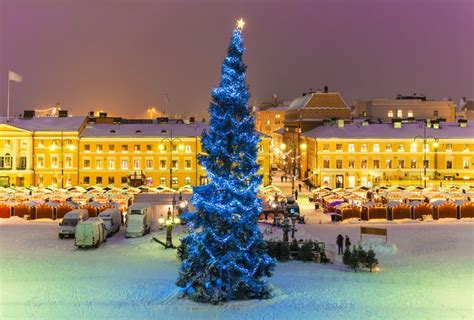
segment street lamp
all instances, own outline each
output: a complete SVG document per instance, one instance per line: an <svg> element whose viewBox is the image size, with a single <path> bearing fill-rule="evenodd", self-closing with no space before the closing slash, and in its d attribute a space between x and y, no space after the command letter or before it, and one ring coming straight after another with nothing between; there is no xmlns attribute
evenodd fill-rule
<svg viewBox="0 0 474 320"><path fill-rule="evenodd" d="M427 173L426 153L427 151L427 141L431 139L434 139L433 146L434 147L436 151L440 143L438 143L439 139L435 137L430 135L428 137L426 134L426 123L423 127L423 136L415 136L413 139L412 146L416 147L417 146L416 141L417 139L421 139L423 142L423 185L426 189Z"/></svg>
<svg viewBox="0 0 474 320"><path fill-rule="evenodd" d="M174 212L176 204L176 200L174 195L173 194L172 206L168 208L166 220L162 215L158 220L161 226L165 225L166 227L166 241L164 244L162 241L156 240L166 248L164 249L172 248L172 249L176 248L173 243L172 240L172 232L173 228L175 225L179 225L181 223L181 219L178 217L174 217Z"/></svg>
<svg viewBox="0 0 474 320"><path fill-rule="evenodd" d="M180 151L184 149L184 145L182 144L182 140L179 138L173 138L173 133L171 129L170 132L170 137L161 139L161 143L159 147L162 152L164 148L163 142L169 142L170 148L170 188L173 188L173 150L174 142L176 141L180 143L178 147Z"/></svg>
<svg viewBox="0 0 474 320"><path fill-rule="evenodd" d="M61 130L61 139L54 139L49 147L49 150L53 152L57 150L59 144L60 148L60 157L61 177L61 188L64 188L64 147L66 144L66 148L71 151L75 150L75 147L71 139L68 139L64 140L63 130L62 132Z"/></svg>
<svg viewBox="0 0 474 320"><path fill-rule="evenodd" d="M296 167L298 162L298 175L301 170L299 161L301 157L301 155L296 155L296 145L290 141L289 143L292 147L291 150L286 153L283 153L283 154L282 158L285 159L289 156L292 163L292 167L291 171L292 177L291 182L292 180L292 193L293 195L295 189L294 182L296 175ZM307 148L307 144L302 142L299 146L301 151L303 149L303 153ZM282 151L286 150L287 146L284 142L279 146ZM290 156L290 153L293 153L294 156Z"/></svg>

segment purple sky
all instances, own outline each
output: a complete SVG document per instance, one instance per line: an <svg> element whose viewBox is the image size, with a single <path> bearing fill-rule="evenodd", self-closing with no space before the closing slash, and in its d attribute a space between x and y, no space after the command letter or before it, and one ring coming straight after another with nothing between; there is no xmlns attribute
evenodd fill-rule
<svg viewBox="0 0 474 320"><path fill-rule="evenodd" d="M457 101L461 96L474 97L474 0L399 0L229 1L179 0L175 1L129 0L64 1L54 0L0 0L0 21L1 115L6 113L6 71L9 67L24 76L23 84L12 84L11 109L16 115L22 110L51 105L59 101L75 114L101 109L117 114L138 115L151 104L164 109L166 92L170 98L170 111L195 113L207 111L211 87L218 84L221 66L236 19L243 16L247 23L245 30L247 74L252 96L251 103L268 99L275 93L284 99L291 100L310 88L317 89L326 85L342 93L348 104L359 98L394 97L398 94L423 93L433 98L451 97Z"/></svg>

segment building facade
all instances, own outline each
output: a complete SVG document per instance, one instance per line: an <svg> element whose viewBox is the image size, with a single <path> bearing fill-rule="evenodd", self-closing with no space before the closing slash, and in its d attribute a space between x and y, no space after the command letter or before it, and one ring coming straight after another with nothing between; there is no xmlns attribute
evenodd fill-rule
<svg viewBox="0 0 474 320"><path fill-rule="evenodd" d="M471 184L474 177L474 126L466 122L454 123L444 123L428 127L422 122L387 124L371 123L365 121L347 124L337 122L316 128L303 134L304 142L307 146L306 152L302 154L301 163L302 168L311 184L319 186L342 187L392 185L420 185L437 186L444 184Z"/></svg>
<svg viewBox="0 0 474 320"><path fill-rule="evenodd" d="M208 127L208 122L199 122L185 123L181 120L175 121L164 118L160 120L127 120L119 118L104 117L54 117L41 118L37 117L2 120L0 127L0 184L4 186L53 186L66 188L77 185L86 187L91 185L112 186L121 186L125 184L132 184L178 188L187 185L199 185L207 183L207 173L198 163L198 155L202 152L200 138L202 131ZM264 184L270 184L270 137L261 134L258 157Z"/></svg>

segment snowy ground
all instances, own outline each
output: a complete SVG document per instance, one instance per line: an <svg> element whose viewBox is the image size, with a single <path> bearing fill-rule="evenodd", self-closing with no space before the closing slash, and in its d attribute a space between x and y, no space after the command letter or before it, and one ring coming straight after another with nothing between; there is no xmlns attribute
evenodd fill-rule
<svg viewBox="0 0 474 320"><path fill-rule="evenodd" d="M174 251L166 250L150 239L154 236L165 238L163 232L156 232L143 238L125 239L123 229L96 250L76 250L73 240L58 240L56 222L18 222L0 219L0 318L43 319L102 319L107 318L130 319L342 319L472 319L474 315L474 222L376 224L388 227L390 248L397 248L378 257L383 269L380 273L350 272L337 259L334 265L294 262L279 264L270 282L274 288L274 298L262 301L233 302L218 306L200 304L177 298L178 290L174 284L177 277L178 262ZM307 237L333 243L337 234L349 235L354 243L359 237L360 224L310 224L298 227L297 237Z"/></svg>

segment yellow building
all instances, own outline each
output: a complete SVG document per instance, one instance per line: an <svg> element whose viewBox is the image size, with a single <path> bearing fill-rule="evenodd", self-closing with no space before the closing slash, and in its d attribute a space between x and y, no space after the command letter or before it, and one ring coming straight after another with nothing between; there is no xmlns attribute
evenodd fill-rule
<svg viewBox="0 0 474 320"><path fill-rule="evenodd" d="M197 161L197 156L201 151L200 137L203 129L207 128L208 122L185 123L181 120L131 120L116 118L108 118L105 114L102 118L68 117L36 117L11 119L8 123L4 118L0 123L0 185L28 186L32 185L43 186L70 187L75 185L88 186L94 185L111 186L121 186L128 183L153 186L161 185L176 188L186 185L198 185L207 183L207 174ZM262 135L258 155L258 160L265 185L270 183L270 137Z"/></svg>
<svg viewBox="0 0 474 320"><path fill-rule="evenodd" d="M474 177L474 126L462 121L458 123L431 123L429 128L422 122L383 124L371 124L367 121L346 123L340 120L324 126L318 127L303 134L303 140L307 147L306 152L302 153L301 162L302 170L310 182L315 185L326 185L332 187L343 187L389 185L421 185L436 186L443 184L472 184Z"/></svg>

